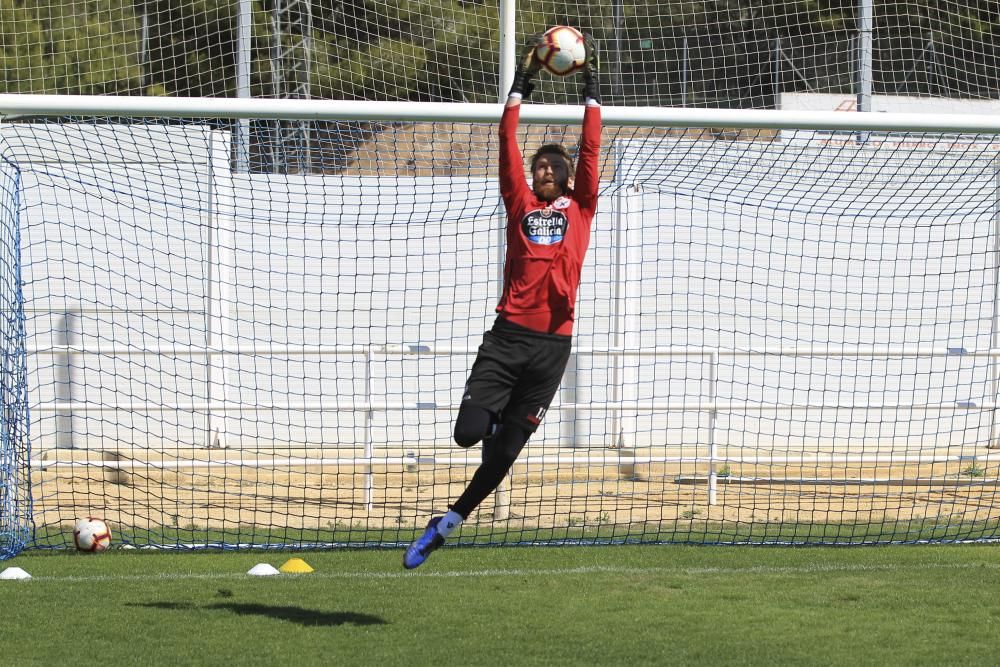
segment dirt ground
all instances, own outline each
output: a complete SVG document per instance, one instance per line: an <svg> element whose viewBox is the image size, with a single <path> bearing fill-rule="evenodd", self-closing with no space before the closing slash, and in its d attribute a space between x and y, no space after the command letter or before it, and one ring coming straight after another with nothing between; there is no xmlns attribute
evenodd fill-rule
<svg viewBox="0 0 1000 667"><path fill-rule="evenodd" d="M515 529L555 528L565 526L626 526L640 523L668 533L704 523L869 524L921 521L952 524L998 519L1000 508L995 500L1000 455L984 451L980 457L921 464L891 464L872 462L789 465L716 464L716 494L711 502L708 462L643 462L613 452L594 465L519 462L496 495L487 500L468 523ZM476 466L400 459L371 466L302 457L300 465L263 466L267 461L234 458L233 452L202 452L188 462L161 456L149 462L116 454L93 452L55 455L32 474L36 524L42 528L69 523L74 517L97 514L120 526L224 527L238 525L322 529L349 526L369 530L419 527L461 493Z"/></svg>

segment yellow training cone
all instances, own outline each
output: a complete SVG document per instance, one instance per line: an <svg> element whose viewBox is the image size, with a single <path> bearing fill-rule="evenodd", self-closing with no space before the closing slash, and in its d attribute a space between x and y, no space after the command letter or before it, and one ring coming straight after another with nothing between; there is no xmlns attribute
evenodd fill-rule
<svg viewBox="0 0 1000 667"><path fill-rule="evenodd" d="M279 570L284 573L309 573L315 570L310 566L301 558L291 558L282 565L280 566Z"/></svg>

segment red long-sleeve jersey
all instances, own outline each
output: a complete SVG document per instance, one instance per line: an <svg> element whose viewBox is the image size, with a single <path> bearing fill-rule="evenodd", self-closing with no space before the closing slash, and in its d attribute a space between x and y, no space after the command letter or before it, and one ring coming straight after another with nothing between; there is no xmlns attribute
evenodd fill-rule
<svg viewBox="0 0 1000 667"><path fill-rule="evenodd" d="M589 245L591 227L597 206L601 120L599 104L588 103L584 115L581 141L576 163L574 188L551 203L538 199L525 178L523 158L517 140L520 105L505 107L500 124L500 189L507 213L507 251L504 273L504 289L496 310L506 319L534 331L567 335L572 333L576 298L584 258Z"/></svg>

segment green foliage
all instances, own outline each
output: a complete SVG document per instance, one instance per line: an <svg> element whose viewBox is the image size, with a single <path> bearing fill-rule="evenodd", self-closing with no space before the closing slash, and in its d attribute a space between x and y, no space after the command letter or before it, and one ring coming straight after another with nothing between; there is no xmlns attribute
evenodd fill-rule
<svg viewBox="0 0 1000 667"><path fill-rule="evenodd" d="M985 476L985 469L978 465L974 463L971 464L961 471L961 475L972 478L981 478Z"/></svg>
<svg viewBox="0 0 1000 667"><path fill-rule="evenodd" d="M236 3L231 0L189 0L185 2L170 0L145 0L135 4L136 21L141 24L143 15L149 27L144 86L157 85L172 95L191 96L236 96Z"/></svg>
<svg viewBox="0 0 1000 667"><path fill-rule="evenodd" d="M857 31L856 0L628 0L588 4L579 0L519 0L516 8L517 39L558 23L574 25L593 35L600 44L609 102L631 104L767 107L777 90L853 91L855 59L851 40ZM236 95L236 3L232 0L48 0L43 3L0 0L0 92L228 96ZM312 0L309 80L311 96L320 98L457 101L495 101L499 84L499 3L472 0ZM925 0L879 3L875 18L875 50L878 55L876 92L978 97L1000 97L990 46L1000 40L1000 13L994 0L970 0L958 7ZM295 26L294 17L275 14L275 0L252 0L251 96L282 95L276 84L289 79L289 67L275 62L276 53L294 51L296 35L287 35L280 48L274 43L275 25ZM550 90L543 85L539 99L551 101ZM783 71L775 81L775 65ZM144 20L148 39L142 40Z"/></svg>
<svg viewBox="0 0 1000 667"><path fill-rule="evenodd" d="M425 61L424 49L412 43L387 39L383 39L358 54L357 58L340 60L331 65L317 67L313 75L318 97L351 100L376 99L398 100L408 98L409 89Z"/></svg>
<svg viewBox="0 0 1000 667"><path fill-rule="evenodd" d="M0 0L0 93L120 94L136 91L139 87L141 74L137 58L138 30L131 12L112 0L93 0L85 5L71 0L41 3L37 6L15 0Z"/></svg>

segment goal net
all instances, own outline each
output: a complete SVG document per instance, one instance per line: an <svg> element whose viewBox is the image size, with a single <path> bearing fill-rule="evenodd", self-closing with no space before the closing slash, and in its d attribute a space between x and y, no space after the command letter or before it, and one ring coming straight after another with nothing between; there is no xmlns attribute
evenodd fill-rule
<svg viewBox="0 0 1000 667"><path fill-rule="evenodd" d="M0 154L0 560L17 554L29 541L32 509L30 490L26 363L25 344L26 340L21 277L21 243L18 211L20 204L21 176L16 165Z"/></svg>
<svg viewBox="0 0 1000 667"><path fill-rule="evenodd" d="M601 45L605 103L622 106L774 108L781 93L854 94L860 87L870 94L953 99L997 99L1000 89L995 48L997 17L995 4L981 0L860 0L849 2L810 2L779 0L660 2L649 0L526 0L493 2L357 0L339 3L310 0L177 0L173 2L121 0L38 0L32 3L0 3L0 36L5 37L0 92L31 93L409 101L494 102L499 86L506 12L517 40L557 24L574 25L592 34ZM555 102L575 101L575 81L540 80L538 93Z"/></svg>
<svg viewBox="0 0 1000 667"><path fill-rule="evenodd" d="M480 458L450 442L454 416L478 343L493 319L502 273L505 219L496 183L498 107L462 106L493 122L414 118L411 106L390 107L393 124L362 119L364 114L323 121L332 146L353 147L313 174L240 172L233 144L235 122L208 117L124 123L107 117L52 123L38 119L0 124L0 156L17 170L3 208L19 236L24 301L35 545L63 545L74 517L101 514L129 544L167 546L302 546L403 543L462 491ZM996 538L997 432L998 170L996 129L886 132L842 121L838 132L795 128L802 115L758 116L706 116L712 128L689 127L692 116L656 110L644 121L606 107L599 208L581 285L573 356L553 407L501 488L464 525L458 543L584 542L864 543ZM553 141L576 146L580 108L524 106L522 150ZM774 127L751 127L766 116Z"/></svg>
<svg viewBox="0 0 1000 667"><path fill-rule="evenodd" d="M1000 75L993 46L1000 31L995 3L972 0L825 3L776 1L525 0L469 1L154 0L0 0L0 435L0 560L28 546L66 546L74 518L99 513L128 544L166 546L401 544L463 489L479 458L450 444L456 401L500 291L505 220L495 180L497 103L524 37L561 23L589 32L600 46L605 119L600 206L578 303L575 350L554 407L503 486L466 525L460 541L494 544L545 541L872 543L995 538L998 291L997 132ZM522 148L577 141L580 80L541 75L523 117Z"/></svg>

